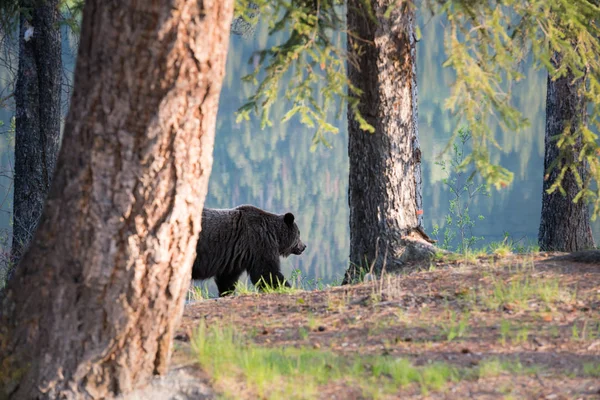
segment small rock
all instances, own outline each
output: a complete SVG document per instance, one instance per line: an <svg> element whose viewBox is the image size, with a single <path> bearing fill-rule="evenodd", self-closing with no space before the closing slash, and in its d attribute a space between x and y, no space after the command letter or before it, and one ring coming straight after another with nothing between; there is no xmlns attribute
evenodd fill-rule
<svg viewBox="0 0 600 400"><path fill-rule="evenodd" d="M313 346L314 349L319 349L321 347L319 343L314 343Z"/></svg>

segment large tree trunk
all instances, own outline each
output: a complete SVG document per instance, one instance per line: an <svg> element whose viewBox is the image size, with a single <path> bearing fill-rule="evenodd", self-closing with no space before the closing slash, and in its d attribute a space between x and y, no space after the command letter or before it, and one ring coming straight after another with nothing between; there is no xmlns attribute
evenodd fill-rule
<svg viewBox="0 0 600 400"><path fill-rule="evenodd" d="M571 252L595 247L589 220L589 210L585 201L572 202L580 190L574 175L570 171L566 173L561 183L567 195L562 194L557 190L550 194L546 192L555 181L560 171L560 167L567 162L574 162L578 164L577 170L584 181L588 173L588 167L586 163L569 160L558 160L558 165L550 170L551 166L559 156L559 150L553 137L563 134L564 130L569 127L571 132L575 132L581 125L586 123L586 102L582 92L584 82L583 78L575 80L572 72L554 81L548 76L547 87L544 174L541 218L538 238L540 249L546 251L566 251ZM576 156L581 151L581 141L573 147L572 156ZM560 65L560 55L556 52L552 61L556 65Z"/></svg>
<svg viewBox="0 0 600 400"><path fill-rule="evenodd" d="M348 36L348 49L353 62L349 62L348 72L351 83L363 91L359 108L362 115L376 129L373 134L361 130L353 112L349 109L349 156L350 256L350 267L346 273L345 282L353 281L361 268L380 270L385 266L386 270L395 270L402 267L406 261L419 260L431 253L432 247L419 239L424 237L420 228L422 208L420 153L418 137L416 54L414 31L415 17L415 6L410 1L397 4L391 0L376 0L372 2L374 21L364 9L366 3L359 0L351 0L348 4L347 20L349 29L353 34ZM394 8L388 19L384 15L389 7Z"/></svg>
<svg viewBox="0 0 600 400"><path fill-rule="evenodd" d="M60 131L61 79L62 74L59 0L46 0L42 2L34 0L21 0L20 5L21 10L19 36L19 60L17 80L15 91L16 113L14 193L12 254L13 268L17 263L22 253L31 240L41 216L45 200L49 191L59 149Z"/></svg>
<svg viewBox="0 0 600 400"><path fill-rule="evenodd" d="M75 85L56 172L40 225L3 297L0 318L0 387L8 397L17 399L42 398L106 398L145 384L153 374L164 373L170 356L173 331L182 311L189 282L210 170L218 101L224 71L233 6L231 0L110 1L86 0L75 77Z"/></svg>

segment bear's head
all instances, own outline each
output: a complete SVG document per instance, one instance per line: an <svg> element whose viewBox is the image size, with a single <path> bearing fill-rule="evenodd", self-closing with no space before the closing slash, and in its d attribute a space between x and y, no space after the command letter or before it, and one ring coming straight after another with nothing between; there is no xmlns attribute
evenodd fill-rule
<svg viewBox="0 0 600 400"><path fill-rule="evenodd" d="M294 222L295 218L292 213L286 213L283 217L282 229L280 230L279 245L279 251L281 256L286 257L291 254L300 255L305 250L306 246L300 239L300 232L296 223Z"/></svg>

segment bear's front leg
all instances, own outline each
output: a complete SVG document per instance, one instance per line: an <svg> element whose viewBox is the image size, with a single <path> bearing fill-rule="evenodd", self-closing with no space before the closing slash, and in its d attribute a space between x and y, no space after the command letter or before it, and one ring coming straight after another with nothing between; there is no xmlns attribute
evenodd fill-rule
<svg viewBox="0 0 600 400"><path fill-rule="evenodd" d="M275 260L263 260L260 264L255 266L247 271L253 284L258 290L263 291L266 286L276 288L283 284L286 287L292 287L286 280L284 276L280 271L280 266L279 259Z"/></svg>
<svg viewBox="0 0 600 400"><path fill-rule="evenodd" d="M219 292L219 296L223 297L223 296L231 294L235 291L235 286L242 272L236 272L234 273L217 275L215 278L215 282L218 288Z"/></svg>

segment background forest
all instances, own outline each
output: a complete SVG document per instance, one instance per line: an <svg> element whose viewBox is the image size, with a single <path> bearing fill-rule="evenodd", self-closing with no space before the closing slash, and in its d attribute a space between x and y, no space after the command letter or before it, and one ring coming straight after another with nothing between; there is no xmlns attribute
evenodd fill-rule
<svg viewBox="0 0 600 400"><path fill-rule="evenodd" d="M308 247L301 257L292 257L284 262L284 275L289 276L291 270L298 268L308 279L319 279L326 283L340 278L347 266L349 242L347 187L348 170L346 114L334 106L328 111L328 122L339 128L339 134L328 137L331 149L321 145L311 152L312 131L294 118L284 124L280 122L289 107L282 101L274 105L271 112L272 125L260 130L260 121L236 122L235 112L253 92L254 86L242 83L241 78L253 71L252 53L278 42L282 36L269 36L267 23L259 23L253 33L243 37L231 35L225 79L221 95L214 152L214 161L206 203L206 207L227 208L247 203L276 212L294 212L304 240ZM484 220L477 220L471 234L483 238L477 245L482 246L494 241L502 241L506 232L523 246L537 243L541 203L546 89L546 71L536 71L529 63L522 66L526 78L514 88L516 103L531 125L521 132L505 133L495 127L502 149L493 153L492 162L508 167L515 175L511 185L499 191L492 189L489 197L477 196L469 203L472 218L482 215ZM453 80L452 70L440 67L445 60L443 44L444 22L441 18L420 14L418 23L423 34L418 44L419 129L423 163L423 193L424 227L429 234L437 224L444 230L452 195L442 180L448 176L436 162L451 157L450 153L438 158L450 138L453 125L449 114L442 105L449 94L449 85ZM5 124L0 129L0 227L3 234L3 251L9 251L12 207L12 169L14 146L10 128L13 106L9 98L0 108L0 119ZM17 66L16 46L4 37L0 70L0 94L11 93ZM78 38L65 26L63 36L63 63L66 77L70 82ZM600 241L600 222L591 224L596 242ZM67 94L70 83L64 83ZM67 103L69 97L65 95L62 102ZM341 44L346 38L340 35Z"/></svg>

